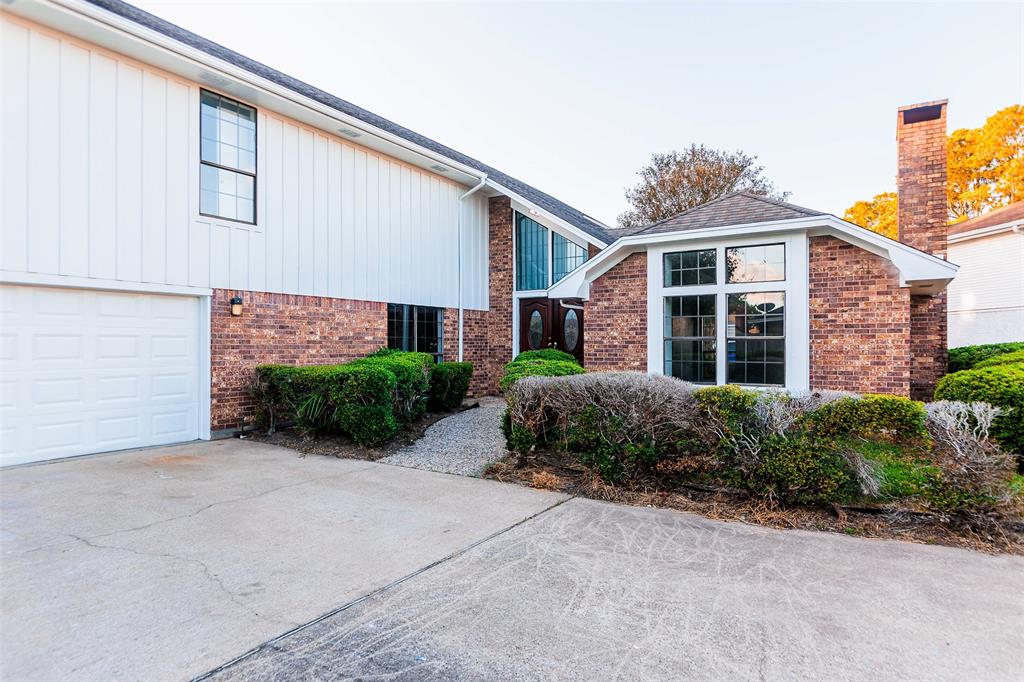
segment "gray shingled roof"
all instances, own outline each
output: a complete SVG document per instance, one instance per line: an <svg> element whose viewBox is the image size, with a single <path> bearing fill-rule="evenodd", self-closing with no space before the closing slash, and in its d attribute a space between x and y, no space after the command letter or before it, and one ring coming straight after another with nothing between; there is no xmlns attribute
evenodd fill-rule
<svg viewBox="0 0 1024 682"><path fill-rule="evenodd" d="M603 242L611 243L617 237L608 228L587 215L547 194L474 159L391 121L238 53L120 0L87 0L92 4L231 64L334 109L464 165L485 173L495 182Z"/></svg>
<svg viewBox="0 0 1024 682"><path fill-rule="evenodd" d="M827 214L747 192L733 192L647 226L629 232L629 234L655 234L763 222L800 218ZM625 236L624 232L618 236Z"/></svg>

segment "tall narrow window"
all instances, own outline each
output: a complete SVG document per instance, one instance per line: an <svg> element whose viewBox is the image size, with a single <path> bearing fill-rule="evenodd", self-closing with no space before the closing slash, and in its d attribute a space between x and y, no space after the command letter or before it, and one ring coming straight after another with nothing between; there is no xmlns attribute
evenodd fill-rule
<svg viewBox="0 0 1024 682"><path fill-rule="evenodd" d="M201 94L201 108L200 129L201 136L200 201L200 214L253 224L256 222L255 198L256 164L256 110L244 104L204 90Z"/></svg>
<svg viewBox="0 0 1024 682"><path fill-rule="evenodd" d="M728 294L727 350L727 383L780 386L785 385L785 292Z"/></svg>
<svg viewBox="0 0 1024 682"><path fill-rule="evenodd" d="M553 283L560 281L570 272L586 261L588 257L587 248L569 240L557 233L552 233L552 239Z"/></svg>
<svg viewBox="0 0 1024 682"><path fill-rule="evenodd" d="M716 383L716 295L710 294L691 296L670 296L664 298L664 352L665 374L695 383Z"/></svg>
<svg viewBox="0 0 1024 682"><path fill-rule="evenodd" d="M546 289L548 285L547 275L548 271L548 262L547 229L532 219L517 213L516 218L516 290L533 290Z"/></svg>
<svg viewBox="0 0 1024 682"><path fill-rule="evenodd" d="M439 362L443 360L443 309L431 307L399 304L388 304L388 347L401 350L429 353Z"/></svg>

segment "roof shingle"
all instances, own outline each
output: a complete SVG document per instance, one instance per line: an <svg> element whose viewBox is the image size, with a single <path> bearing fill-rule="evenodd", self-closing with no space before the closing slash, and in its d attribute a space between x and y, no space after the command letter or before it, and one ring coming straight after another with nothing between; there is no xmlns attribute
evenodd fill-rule
<svg viewBox="0 0 1024 682"><path fill-rule="evenodd" d="M734 192L710 201L663 220L630 232L628 234L655 234L745 224L802 218L827 214L748 192Z"/></svg>
<svg viewBox="0 0 1024 682"><path fill-rule="evenodd" d="M989 212L980 216L958 223L949 226L948 231L950 235L960 234L978 229L1000 225L1024 219L1024 200Z"/></svg>

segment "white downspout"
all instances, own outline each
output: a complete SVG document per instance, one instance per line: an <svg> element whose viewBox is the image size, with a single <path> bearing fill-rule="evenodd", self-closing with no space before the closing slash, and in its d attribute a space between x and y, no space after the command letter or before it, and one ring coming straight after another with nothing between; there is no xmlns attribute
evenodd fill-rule
<svg viewBox="0 0 1024 682"><path fill-rule="evenodd" d="M458 247L458 362L463 362L463 324L464 310L463 306L462 255L463 228L462 230L463 201L480 189L486 184L487 178L485 173L480 179L479 183L464 194L459 199L458 226L458 235L457 239Z"/></svg>

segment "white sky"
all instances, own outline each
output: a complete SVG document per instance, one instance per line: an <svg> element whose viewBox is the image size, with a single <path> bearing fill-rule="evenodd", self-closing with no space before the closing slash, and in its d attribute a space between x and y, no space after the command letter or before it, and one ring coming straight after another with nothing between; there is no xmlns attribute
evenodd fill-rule
<svg viewBox="0 0 1024 682"><path fill-rule="evenodd" d="M587 4L583 3L429 4L135 0L144 9L448 145L524 181L611 225L626 207L623 192L652 153L699 143L756 154L779 189L792 191L792 202L841 215L849 203L895 187L895 110L900 105L948 97L950 128L976 127L999 108L1024 101L1024 2L943 4Z"/></svg>

